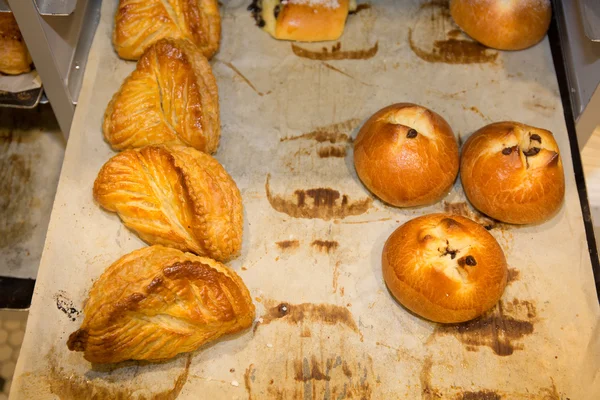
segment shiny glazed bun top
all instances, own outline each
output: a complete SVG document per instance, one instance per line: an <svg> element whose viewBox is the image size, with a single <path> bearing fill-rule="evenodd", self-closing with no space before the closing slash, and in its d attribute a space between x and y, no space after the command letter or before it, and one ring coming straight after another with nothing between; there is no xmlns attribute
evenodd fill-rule
<svg viewBox="0 0 600 400"><path fill-rule="evenodd" d="M373 115L361 128L354 143L354 162L358 176L369 190L382 200L392 205L400 207L422 206L438 201L450 190L458 173L459 160L458 145L450 126L441 116L423 106L407 103L399 103L384 108Z"/></svg>
<svg viewBox="0 0 600 400"><path fill-rule="evenodd" d="M451 0L450 5L451 16L459 27L474 39L487 46L502 50L519 50L532 46L542 40L548 29L552 14L550 0Z"/></svg>
<svg viewBox="0 0 600 400"><path fill-rule="evenodd" d="M455 215L439 214L430 214L409 221L397 229L388 239L383 249L382 260L383 275L388 288L396 299L408 309L429 320L445 323L457 323L475 318L491 308L498 302L505 288L507 279L507 265L502 249L490 233L480 225L470 219Z"/></svg>
<svg viewBox="0 0 600 400"><path fill-rule="evenodd" d="M461 160L461 180L466 195L475 208L495 219L508 223L523 224L542 222L554 214L559 208L564 197L565 185L563 168L558 146L551 132L516 122L500 122L485 126L473 134L464 144Z"/></svg>

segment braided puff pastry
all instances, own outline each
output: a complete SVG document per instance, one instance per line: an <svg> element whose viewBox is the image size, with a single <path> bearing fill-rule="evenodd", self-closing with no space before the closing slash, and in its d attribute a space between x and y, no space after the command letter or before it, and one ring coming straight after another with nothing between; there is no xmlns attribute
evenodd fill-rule
<svg viewBox="0 0 600 400"><path fill-rule="evenodd" d="M93 196L103 208L117 213L127 227L135 231L142 239L150 244L159 244L225 261L235 257L241 249L243 220L241 196L235 183L218 161L206 154L188 147L151 146L122 152L113 157L102 167L94 184Z"/></svg>
<svg viewBox="0 0 600 400"><path fill-rule="evenodd" d="M146 48L164 38L187 39L194 43L203 55L210 59L217 51L219 47L221 24L217 0L120 0L115 17L115 25L113 33L113 44L116 51L121 58L133 60L137 60L142 54Z"/></svg>
<svg viewBox="0 0 600 400"><path fill-rule="evenodd" d="M343 33L348 13L357 9L355 0L254 0L249 7L258 25L276 39L310 42L334 40L338 39Z"/></svg>
<svg viewBox="0 0 600 400"><path fill-rule="evenodd" d="M214 153L218 146L220 131L218 89L209 63L189 41L164 39L158 42L146 50L138 62L135 70L123 83L108 105L104 118L103 129L105 138L115 150L120 150L154 144L184 144L209 153Z"/></svg>
<svg viewBox="0 0 600 400"><path fill-rule="evenodd" d="M128 360L158 360L171 358L178 354L195 350L202 345L223 335L237 332L251 326L256 312L248 290L239 276L219 262L160 246L152 246L135 251L121 258L109 267L93 285L84 309L85 317L80 329L70 335L67 344L70 351L83 351L85 360L97 363L112 363Z"/></svg>
<svg viewBox="0 0 600 400"><path fill-rule="evenodd" d="M22 36L15 19L12 13L0 13L0 72L6 74L14 75L29 72L32 60L25 44Z"/></svg>

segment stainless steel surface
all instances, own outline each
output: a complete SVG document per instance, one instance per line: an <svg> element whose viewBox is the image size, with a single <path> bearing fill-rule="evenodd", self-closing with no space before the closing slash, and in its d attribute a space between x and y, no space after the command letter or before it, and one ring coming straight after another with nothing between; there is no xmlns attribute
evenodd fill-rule
<svg viewBox="0 0 600 400"><path fill-rule="evenodd" d="M0 107L17 108L26 109L30 109L34 108L39 104L42 97L43 91L43 87L40 88L28 90L21 92L15 93L0 91Z"/></svg>
<svg viewBox="0 0 600 400"><path fill-rule="evenodd" d="M573 114L577 122L581 119L583 113L592 113L588 117L591 121L587 126L600 124L600 115L597 111L587 107L600 81L600 43L589 40L586 35L580 7L584 4L579 1L564 1L554 0L554 8L558 22L564 59L570 91ZM584 147L593 131L589 129L582 129L578 127L577 132L580 149Z"/></svg>
<svg viewBox="0 0 600 400"><path fill-rule="evenodd" d="M77 0L34 0L39 14L47 16L67 16L71 14L75 9L77 4ZM8 5L4 0L0 0L0 12L10 12L10 9ZM19 0L22 1L27 1L25 0Z"/></svg>
<svg viewBox="0 0 600 400"><path fill-rule="evenodd" d="M600 42L600 0L581 0L581 13L584 24L585 32L587 37L591 40L596 42Z"/></svg>
<svg viewBox="0 0 600 400"><path fill-rule="evenodd" d="M67 138L69 132L74 112L74 107L71 96L65 83L65 78L60 68L63 58L57 58L56 47L50 39L55 39L55 35L52 35L52 29L43 17L39 15L33 0L8 0L29 50L44 86L51 105L63 133Z"/></svg>

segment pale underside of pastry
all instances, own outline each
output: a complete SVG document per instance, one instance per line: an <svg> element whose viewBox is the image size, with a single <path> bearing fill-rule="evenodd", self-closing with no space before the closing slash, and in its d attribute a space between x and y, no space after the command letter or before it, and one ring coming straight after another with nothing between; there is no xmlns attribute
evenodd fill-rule
<svg viewBox="0 0 600 400"><path fill-rule="evenodd" d="M113 34L113 44L116 51L121 58L133 60L137 60L142 54L146 48L164 38L187 39L194 43L206 58L210 59L217 51L219 47L221 28L221 23L217 0L120 0L115 17L115 24Z"/></svg>
<svg viewBox="0 0 600 400"><path fill-rule="evenodd" d="M124 151L111 158L101 169L95 182L93 191L94 197L103 208L117 213L125 225L134 231L148 244L159 244L225 261L237 256L241 250L243 223L242 203L240 193L234 181L216 159L192 148L181 146L150 146L143 148Z"/></svg>
<svg viewBox="0 0 600 400"><path fill-rule="evenodd" d="M155 144L182 144L213 154L218 147L220 131L218 88L209 63L189 41L164 39L156 43L146 50L132 73L123 83L108 105L104 118L103 128L104 136L113 149L120 150Z"/></svg>
<svg viewBox="0 0 600 400"><path fill-rule="evenodd" d="M126 360L145 360L156 361L171 358L180 353L194 351L202 345L223 335L238 332L252 325L255 311L249 291L239 276L219 262L161 246L151 246L133 252L123 257L110 266L93 285L84 309L85 317L80 329L70 335L67 344L70 351L83 351L85 360L96 363L114 363Z"/></svg>
<svg viewBox="0 0 600 400"><path fill-rule="evenodd" d="M16 21L12 13L0 13L0 72L6 74L13 75L30 72L32 60L26 46Z"/></svg>

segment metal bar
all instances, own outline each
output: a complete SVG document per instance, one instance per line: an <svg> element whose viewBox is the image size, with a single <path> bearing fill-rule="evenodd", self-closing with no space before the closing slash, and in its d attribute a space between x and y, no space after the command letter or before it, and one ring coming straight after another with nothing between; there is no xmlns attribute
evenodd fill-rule
<svg viewBox="0 0 600 400"><path fill-rule="evenodd" d="M68 16L74 11L77 4L77 0L35 0L36 4L39 14L46 16ZM0 0L0 12L10 12L10 9L8 5L5 0Z"/></svg>
<svg viewBox="0 0 600 400"><path fill-rule="evenodd" d="M50 45L46 31L51 29L45 20L40 16L33 0L8 0L9 5L13 12L29 50L34 63L43 83L45 91L65 138L68 137L74 113L74 107L71 96L66 85L66 77L62 76Z"/></svg>

